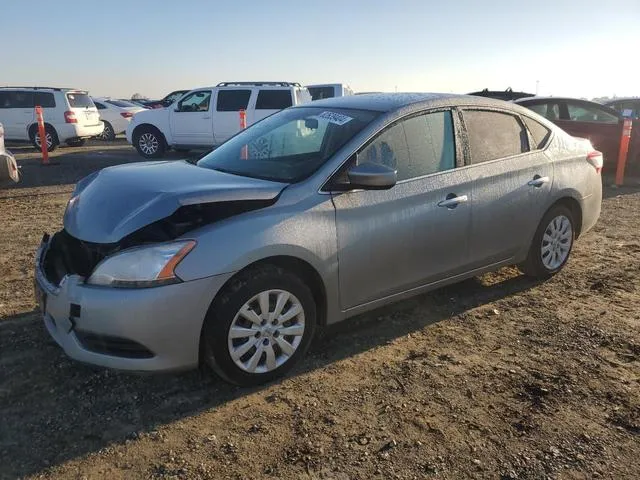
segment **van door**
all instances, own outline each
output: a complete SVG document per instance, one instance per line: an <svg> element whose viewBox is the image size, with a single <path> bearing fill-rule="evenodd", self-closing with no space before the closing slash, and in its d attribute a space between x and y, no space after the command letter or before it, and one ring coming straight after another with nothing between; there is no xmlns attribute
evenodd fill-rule
<svg viewBox="0 0 640 480"><path fill-rule="evenodd" d="M12 91L2 92L2 97L0 97L0 120L4 125L6 139L15 140L29 140L29 135L28 131L34 120L34 91Z"/></svg>
<svg viewBox="0 0 640 480"><path fill-rule="evenodd" d="M213 130L215 145L219 145L237 133L240 129L240 121L239 112L241 109L248 110L252 94L255 89L249 88L216 88L215 109L213 116ZM247 114L247 124L253 123L254 120Z"/></svg>
<svg viewBox="0 0 640 480"><path fill-rule="evenodd" d="M209 147L214 145L212 110L212 104L211 100L212 94L212 90L197 90L183 97L174 107L170 105L170 123L173 140L173 144L179 145L198 146L205 146Z"/></svg>

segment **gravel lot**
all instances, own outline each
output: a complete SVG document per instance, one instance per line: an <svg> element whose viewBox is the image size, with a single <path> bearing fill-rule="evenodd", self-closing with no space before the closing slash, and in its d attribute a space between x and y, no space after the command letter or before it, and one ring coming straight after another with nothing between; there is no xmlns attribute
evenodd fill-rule
<svg viewBox="0 0 640 480"><path fill-rule="evenodd" d="M0 191L0 442L0 478L316 478L337 479L366 478L640 478L640 186L607 190L600 223L577 243L569 266L547 283L535 283L509 268L367 314L327 331L315 344L309 357L288 379L257 389L241 389L224 384L206 372L156 376L141 376L94 369L69 360L47 335L34 309L32 261L43 231L60 229L62 214L74 182L99 167L141 160L131 148L121 141L110 144L96 142L85 148L60 148L53 157L61 165L43 168L30 148L14 148L24 175L21 185Z"/></svg>

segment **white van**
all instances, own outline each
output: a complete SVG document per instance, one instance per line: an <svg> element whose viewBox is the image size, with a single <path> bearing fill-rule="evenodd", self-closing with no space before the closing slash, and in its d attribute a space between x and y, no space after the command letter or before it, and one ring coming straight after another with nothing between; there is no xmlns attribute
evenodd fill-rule
<svg viewBox="0 0 640 480"><path fill-rule="evenodd" d="M318 100L328 98L338 97L350 95L354 94L353 90L349 86L339 83L335 84L326 84L308 85L307 88L311 94L312 100Z"/></svg>
<svg viewBox="0 0 640 480"><path fill-rule="evenodd" d="M49 151L53 151L59 144L66 143L71 146L81 146L86 139L101 134L104 128L96 107L86 91L72 89L41 87L0 87L0 122L4 123L5 139L11 141L31 141L37 149L40 149L40 140L37 134L37 121L35 113L35 105L43 108L47 145Z"/></svg>
<svg viewBox="0 0 640 480"><path fill-rule="evenodd" d="M127 140L138 150L139 154L146 158L160 158L167 149L186 150L193 148L211 148L221 144L240 130L239 111L245 109L247 126L287 107L310 102L311 96L306 88L297 83L283 82L225 82L212 87L194 89L166 108L147 110L135 114L126 131Z"/></svg>

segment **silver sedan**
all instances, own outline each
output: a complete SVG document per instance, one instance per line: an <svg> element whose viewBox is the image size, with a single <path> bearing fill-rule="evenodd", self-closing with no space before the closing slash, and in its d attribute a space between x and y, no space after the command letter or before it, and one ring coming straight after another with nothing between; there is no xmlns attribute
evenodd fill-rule
<svg viewBox="0 0 640 480"><path fill-rule="evenodd" d="M430 94L373 94L324 100L283 110L241 132L194 165L183 161L150 162L107 168L79 181L66 209L63 230L43 239L36 263L37 295L47 330L70 356L84 362L126 370L153 371L184 369L206 363L224 379L240 385L260 384L286 373L304 354L318 328L392 302L511 264L518 264L524 273L544 279L558 273L567 262L575 239L595 225L600 213L602 156L585 140L573 138L530 110L495 100L465 96Z"/></svg>

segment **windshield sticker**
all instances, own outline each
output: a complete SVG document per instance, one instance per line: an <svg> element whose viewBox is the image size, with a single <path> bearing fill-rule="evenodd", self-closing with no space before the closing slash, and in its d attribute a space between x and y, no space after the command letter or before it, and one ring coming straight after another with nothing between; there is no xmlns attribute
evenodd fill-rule
<svg viewBox="0 0 640 480"><path fill-rule="evenodd" d="M325 111L311 118L315 118L328 121L330 123L335 124L340 126L345 124L354 119L346 115L334 112Z"/></svg>

